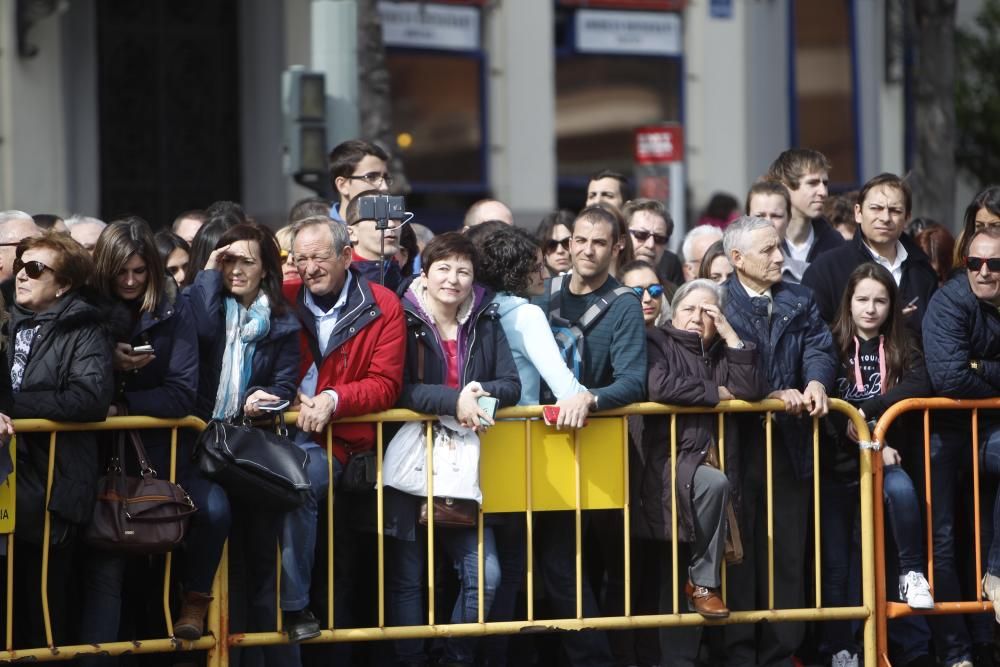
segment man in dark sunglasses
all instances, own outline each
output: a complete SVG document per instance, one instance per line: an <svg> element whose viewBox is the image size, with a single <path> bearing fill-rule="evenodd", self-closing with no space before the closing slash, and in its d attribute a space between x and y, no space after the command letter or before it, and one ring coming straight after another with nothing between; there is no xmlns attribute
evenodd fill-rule
<svg viewBox="0 0 1000 667"><path fill-rule="evenodd" d="M645 198L640 198L627 201L622 210L632 242L635 258L646 262L658 270L663 277L675 285L683 282L683 275L679 258L667 248L674 228L674 222L661 201Z"/></svg>
<svg viewBox="0 0 1000 667"><path fill-rule="evenodd" d="M344 213L350 200L362 192L373 189L383 192L388 192L393 180L388 171L389 156L382 148L370 142L359 140L348 140L336 146L329 155L331 185L337 194L337 201L331 209L331 218L344 223Z"/></svg>
<svg viewBox="0 0 1000 667"><path fill-rule="evenodd" d="M993 398L1000 392L1000 237L980 231L971 238L964 261L965 275L952 278L939 288L930 299L922 326L926 367L936 396L957 399ZM933 504L935 575L935 601L961 600L960 580L953 563L960 558L954 537L956 494L966 492L969 478L961 472L961 461L967 460L970 437L970 417L969 412L935 413L930 443L931 489ZM1000 475L1000 423L992 411L980 411L978 419L980 458L988 474ZM1000 512L993 516L993 544L982 544L989 555L983 585L984 596L994 602L996 616L1000 617ZM948 655L972 655L972 640L962 627L934 629L949 633Z"/></svg>

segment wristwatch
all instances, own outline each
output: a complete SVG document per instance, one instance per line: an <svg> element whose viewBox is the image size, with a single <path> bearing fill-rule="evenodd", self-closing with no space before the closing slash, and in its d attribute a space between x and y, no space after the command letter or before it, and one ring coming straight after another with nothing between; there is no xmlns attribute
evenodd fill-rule
<svg viewBox="0 0 1000 667"><path fill-rule="evenodd" d="M592 411L596 411L598 408L598 399L599 399L598 395L592 393L593 399L591 403L590 408Z"/></svg>

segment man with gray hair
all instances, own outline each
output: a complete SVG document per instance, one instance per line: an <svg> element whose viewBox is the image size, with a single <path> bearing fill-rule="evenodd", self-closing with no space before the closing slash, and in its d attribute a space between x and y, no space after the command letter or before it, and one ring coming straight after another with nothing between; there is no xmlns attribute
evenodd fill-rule
<svg viewBox="0 0 1000 667"><path fill-rule="evenodd" d="M697 279L703 256L711 245L722 238L722 231L717 227L705 224L697 226L688 231L682 243L682 256L684 261L682 268L685 281Z"/></svg>
<svg viewBox="0 0 1000 667"><path fill-rule="evenodd" d="M303 283L285 283L285 295L302 324L298 428L306 434L323 433L333 418L346 418L383 411L394 406L402 387L406 331L401 303L392 291L366 279L351 266L352 250L347 227L326 216L314 216L298 221L293 228L292 256ZM282 544L281 608L285 611L285 627L292 643L318 636L321 626L308 609L319 501L345 469L351 471L350 461L372 450L376 442L375 426L367 422L333 425L334 480L328 479L325 449L306 439L299 443L310 453L309 474L312 486L306 505L286 515ZM357 559L356 544L361 539L351 523L337 518L335 564L336 615L342 627L350 616L349 593L358 585L351 566ZM351 475L335 488L357 491L373 487L374 479L358 479ZM347 517L353 506L351 492L337 500L337 515Z"/></svg>
<svg viewBox="0 0 1000 667"><path fill-rule="evenodd" d="M75 240L92 255L98 238L106 226L106 223L96 217L84 216L75 214L68 218L65 222L71 237Z"/></svg>
<svg viewBox="0 0 1000 667"><path fill-rule="evenodd" d="M17 210L0 211L0 292L8 306L14 302L14 277L13 264L16 257L16 248L20 241L29 237L38 236L41 232L30 214Z"/></svg>
<svg viewBox="0 0 1000 667"><path fill-rule="evenodd" d="M735 270L726 283L725 316L742 341L756 345L765 374L767 397L784 401L785 413L776 415L771 459L774 521L774 608L800 608L804 606L804 564L810 488L807 482L813 474L811 417L823 417L828 411L827 393L835 381L837 366L832 337L808 289L781 281L783 261L780 236L770 220L742 216L728 226L723 236L724 250ZM768 596L767 483L764 433L758 420L748 420L741 439L743 492L744 562L730 569L728 607L741 610L767 608ZM804 623L761 624L759 642L755 643L755 627L744 625L725 628L728 664L789 664L804 635Z"/></svg>

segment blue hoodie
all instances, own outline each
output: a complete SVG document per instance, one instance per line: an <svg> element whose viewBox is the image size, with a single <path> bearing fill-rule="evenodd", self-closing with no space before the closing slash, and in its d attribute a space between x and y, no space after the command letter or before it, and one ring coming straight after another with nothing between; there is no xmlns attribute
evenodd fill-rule
<svg viewBox="0 0 1000 667"><path fill-rule="evenodd" d="M521 395L518 405L538 405L540 393L540 382L543 378L554 395L561 400L588 389L579 383L564 361L553 336L545 313L537 306L529 303L527 299L508 293L498 293L492 301L497 304L501 323L516 364L521 383Z"/></svg>

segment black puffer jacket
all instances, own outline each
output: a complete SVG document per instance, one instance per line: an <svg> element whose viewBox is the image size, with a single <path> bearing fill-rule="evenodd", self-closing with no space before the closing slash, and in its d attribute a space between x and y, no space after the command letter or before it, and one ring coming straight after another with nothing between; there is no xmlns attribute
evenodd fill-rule
<svg viewBox="0 0 1000 667"><path fill-rule="evenodd" d="M15 305L12 309L11 338L8 348L8 365L14 365L14 335L22 329L37 326L18 391L14 393L11 417L16 418L38 418L66 422L98 421L105 419L113 395L112 336L100 312L73 292L49 309L37 314ZM49 509L53 514L53 535L67 531L70 524L82 524L90 519L99 475L98 456L95 432L62 433L57 439L55 469ZM18 515L18 534L30 540L40 533L49 456L49 435L25 433L17 437ZM40 486L41 494L31 492Z"/></svg>

